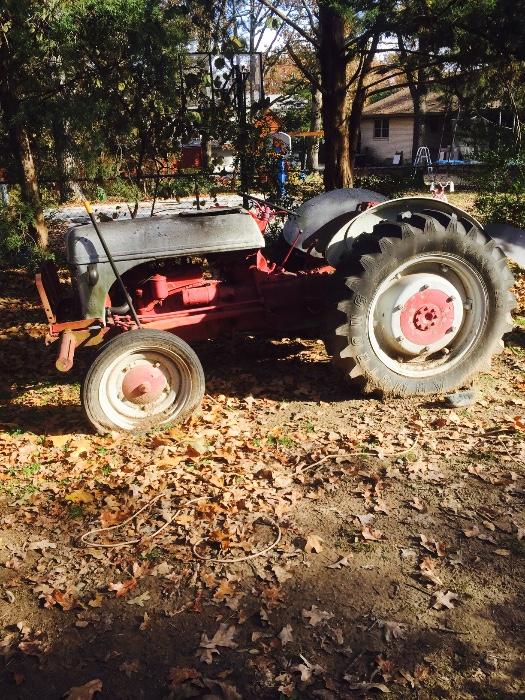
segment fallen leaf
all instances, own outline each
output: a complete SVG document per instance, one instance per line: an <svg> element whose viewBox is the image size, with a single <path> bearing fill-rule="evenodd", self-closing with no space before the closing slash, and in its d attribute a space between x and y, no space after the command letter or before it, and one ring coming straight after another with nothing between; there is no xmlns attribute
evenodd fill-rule
<svg viewBox="0 0 525 700"><path fill-rule="evenodd" d="M49 540L43 539L44 540L35 541L30 543L27 548L32 551L39 551L43 552L47 549L56 549L57 545Z"/></svg>
<svg viewBox="0 0 525 700"><path fill-rule="evenodd" d="M514 426L516 430L523 431L525 432L525 418L521 416L515 416L513 420Z"/></svg>
<svg viewBox="0 0 525 700"><path fill-rule="evenodd" d="M278 636L281 641L283 646L294 641L293 638L291 625L286 625L281 631Z"/></svg>
<svg viewBox="0 0 525 700"><path fill-rule="evenodd" d="M463 530L463 534L468 538L476 537L480 534L480 530L478 526L474 525L471 527Z"/></svg>
<svg viewBox="0 0 525 700"><path fill-rule="evenodd" d="M304 546L304 551L308 553L320 553L322 550L322 543L324 540L319 536L315 534L311 534L307 536L306 542Z"/></svg>
<svg viewBox="0 0 525 700"><path fill-rule="evenodd" d="M131 578L124 582L125 583L120 582L114 583L110 583L108 587L110 591L116 591L116 597L119 598L124 596L131 590L135 588L137 584L137 580L135 578Z"/></svg>
<svg viewBox="0 0 525 700"><path fill-rule="evenodd" d="M348 554L343 557L334 563L330 565L327 565L327 568L334 569L341 569L341 568L350 566L349 558L353 557L353 555L352 554Z"/></svg>
<svg viewBox="0 0 525 700"><path fill-rule="evenodd" d="M510 550L504 549L497 549L493 552L499 556L503 556L506 557L510 556L511 553Z"/></svg>
<svg viewBox="0 0 525 700"><path fill-rule="evenodd" d="M137 605L141 607L144 607L144 603L150 600L150 595L149 591L147 591L127 601L128 606L129 605Z"/></svg>
<svg viewBox="0 0 525 700"><path fill-rule="evenodd" d="M292 574L283 567L277 564L272 567L273 574L274 573L279 584L282 584L292 577Z"/></svg>
<svg viewBox="0 0 525 700"><path fill-rule="evenodd" d="M103 685L101 679L94 679L81 686L70 688L62 697L66 700L91 700L95 694L102 691Z"/></svg>
<svg viewBox="0 0 525 700"><path fill-rule="evenodd" d="M227 623L221 623L217 631L211 640L205 633L202 634L198 652L197 653L201 661L211 665L213 658L213 654L219 654L220 653L217 647L237 648L238 644L232 640L237 630L234 625L227 626Z"/></svg>
<svg viewBox="0 0 525 700"><path fill-rule="evenodd" d="M32 656L39 656L45 651L44 646L42 642L37 640L26 640L28 641L23 641L18 644L18 649L27 655Z"/></svg>
<svg viewBox="0 0 525 700"><path fill-rule="evenodd" d="M384 634L385 640L388 644L394 639L403 638L407 628L406 624L398 622L392 620L388 621L385 620L380 622L380 626L382 627Z"/></svg>
<svg viewBox="0 0 525 700"><path fill-rule="evenodd" d="M434 595L435 601L432 607L437 610L440 610L445 608L449 609L453 609L455 606L453 601L459 600L458 595L451 591L437 591Z"/></svg>
<svg viewBox="0 0 525 700"><path fill-rule="evenodd" d="M131 674L139 672L140 666L140 661L138 658L131 661L124 662L119 666L119 670L124 672L128 677L131 677Z"/></svg>
<svg viewBox="0 0 525 700"><path fill-rule="evenodd" d="M420 512L425 512L427 509L426 505L423 503L419 497L414 497L410 503L409 501L409 505L413 508Z"/></svg>
<svg viewBox="0 0 525 700"><path fill-rule="evenodd" d="M168 672L168 678L170 682L170 689L176 689L189 680L199 679L201 675L196 669L184 667L171 667Z"/></svg>
<svg viewBox="0 0 525 700"><path fill-rule="evenodd" d="M93 608L98 608L102 606L103 598L102 594L98 592L97 591L94 598L88 601L87 605Z"/></svg>
<svg viewBox="0 0 525 700"><path fill-rule="evenodd" d="M45 598L46 601L43 607L50 608L58 604L64 611L68 611L72 609L77 605L77 601L75 597L70 594L61 592L63 591L55 589L50 595L46 595Z"/></svg>
<svg viewBox="0 0 525 700"><path fill-rule="evenodd" d="M64 446L72 440L73 436L69 434L62 435L48 436L45 439L44 444L49 447L63 448Z"/></svg>
<svg viewBox="0 0 525 700"><path fill-rule="evenodd" d="M84 490L74 490L64 497L66 501L74 503L79 503L88 504L93 502L94 498L92 494Z"/></svg>
<svg viewBox="0 0 525 700"><path fill-rule="evenodd" d="M150 617L146 611L143 616L143 619L140 625L139 624L139 629L141 632L146 631L149 627L151 622Z"/></svg>
<svg viewBox="0 0 525 700"><path fill-rule="evenodd" d="M315 626L321 622L331 619L334 615L328 612L320 610L316 605L312 605L310 610L302 609L302 616L308 619L308 624L311 626Z"/></svg>
<svg viewBox="0 0 525 700"><path fill-rule="evenodd" d="M437 574L438 560L432 558L427 556L423 558L419 566L420 566L421 576L425 579L438 586L443 585L443 582Z"/></svg>
<svg viewBox="0 0 525 700"><path fill-rule="evenodd" d="M379 530L373 529L370 525L366 525L361 529L361 534L366 541L377 541L381 540L383 536L383 532Z"/></svg>

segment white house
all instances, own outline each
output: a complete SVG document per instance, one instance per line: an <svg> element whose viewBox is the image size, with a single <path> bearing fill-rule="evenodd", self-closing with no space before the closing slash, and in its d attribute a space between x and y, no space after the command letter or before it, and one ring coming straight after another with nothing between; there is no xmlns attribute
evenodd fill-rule
<svg viewBox="0 0 525 700"><path fill-rule="evenodd" d="M412 163L414 118L413 102L408 88L400 88L394 93L375 102L365 105L361 123L361 138L359 151L368 163L385 164L392 164L395 155L402 152L402 163ZM439 158L458 158L457 144L453 144L454 125L457 114L457 107L450 108L446 104L443 96L437 93L429 93L422 102L423 120L422 135L419 145L428 147L433 161Z"/></svg>

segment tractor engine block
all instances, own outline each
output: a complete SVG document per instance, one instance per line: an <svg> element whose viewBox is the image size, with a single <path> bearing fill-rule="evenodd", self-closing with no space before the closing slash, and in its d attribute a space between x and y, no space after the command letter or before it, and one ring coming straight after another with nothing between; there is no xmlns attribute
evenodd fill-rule
<svg viewBox="0 0 525 700"><path fill-rule="evenodd" d="M188 306L199 306L233 298L235 290L220 280L204 278L202 268L198 265L188 265L178 269L176 273L166 275L158 273L151 276L135 289L134 296L138 313L143 315L169 313Z"/></svg>

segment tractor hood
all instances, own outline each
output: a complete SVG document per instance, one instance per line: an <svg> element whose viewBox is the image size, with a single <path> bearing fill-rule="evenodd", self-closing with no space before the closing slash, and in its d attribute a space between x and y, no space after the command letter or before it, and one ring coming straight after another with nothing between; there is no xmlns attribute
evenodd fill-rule
<svg viewBox="0 0 525 700"><path fill-rule="evenodd" d="M190 211L170 216L116 221L99 225L113 258L115 262L134 261L138 264L152 259L256 249L264 246L264 239L253 217L241 208L217 209L198 211ZM89 224L69 230L67 241L67 258L70 265L83 265L109 262L93 226Z"/></svg>

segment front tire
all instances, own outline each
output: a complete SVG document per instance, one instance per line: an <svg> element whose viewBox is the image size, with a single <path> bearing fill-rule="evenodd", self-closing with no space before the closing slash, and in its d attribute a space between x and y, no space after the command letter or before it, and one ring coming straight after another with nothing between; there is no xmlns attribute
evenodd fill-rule
<svg viewBox="0 0 525 700"><path fill-rule="evenodd" d="M429 208L393 222L384 221L375 226L372 234L363 234L357 241L352 252L352 259L342 263L336 273L336 305L327 339L327 349L348 378L366 390L378 390L391 395L437 394L447 392L467 384L475 373L489 369L492 355L502 348L502 335L512 328L511 310L516 303L510 291L513 279L502 251L478 228L456 216Z"/></svg>
<svg viewBox="0 0 525 700"><path fill-rule="evenodd" d="M198 357L188 344L173 334L161 331L141 329L126 332L108 342L102 349L87 372L81 391L82 403L88 420L97 431L103 433L110 431L127 432L142 432L182 421L192 413L201 402L204 392L204 373Z"/></svg>

